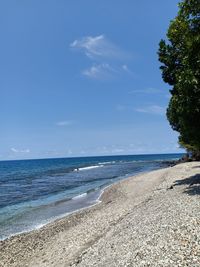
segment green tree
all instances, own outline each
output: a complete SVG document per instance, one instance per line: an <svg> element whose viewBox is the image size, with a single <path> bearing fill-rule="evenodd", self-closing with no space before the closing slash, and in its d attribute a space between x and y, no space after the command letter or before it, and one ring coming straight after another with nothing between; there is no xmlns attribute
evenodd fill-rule
<svg viewBox="0 0 200 267"><path fill-rule="evenodd" d="M159 59L162 64L160 68L162 72L162 79L171 86L171 97L167 111L167 117L173 129L179 132L179 143L188 150L193 152L198 157L200 157L200 0L184 0L179 5L179 12L175 19L171 21L167 34L167 41L163 40L160 41L158 55L159 55Z"/></svg>

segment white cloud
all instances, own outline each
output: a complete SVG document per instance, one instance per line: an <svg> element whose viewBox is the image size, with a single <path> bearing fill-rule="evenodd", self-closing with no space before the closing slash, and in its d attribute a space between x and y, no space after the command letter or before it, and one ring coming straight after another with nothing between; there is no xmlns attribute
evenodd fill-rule
<svg viewBox="0 0 200 267"><path fill-rule="evenodd" d="M102 34L97 36L86 36L82 38L73 41L70 45L71 49L77 50L83 53L92 63L91 67L82 71L82 74L89 78L96 79L100 79L102 80L119 75L121 73L127 73L132 74L128 67L124 62L132 57L129 53L126 52L121 49ZM123 65L121 64L123 60Z"/></svg>
<svg viewBox="0 0 200 267"><path fill-rule="evenodd" d="M74 122L67 120L65 121L60 121L55 124L58 126L68 126L72 124Z"/></svg>
<svg viewBox="0 0 200 267"><path fill-rule="evenodd" d="M166 109L167 108L156 105L151 105L142 107L134 108L131 106L124 105L118 104L120 105L117 105L116 109L119 111L135 111L141 113L145 113L159 115L165 115L166 111Z"/></svg>
<svg viewBox="0 0 200 267"><path fill-rule="evenodd" d="M103 35L98 35L100 36L87 36L77 40L73 41L70 45L71 48L77 49L84 52L86 56L92 59L100 59L104 58L111 59L109 58L118 59L126 58L128 54L124 52L114 44L110 41Z"/></svg>
<svg viewBox="0 0 200 267"><path fill-rule="evenodd" d="M129 74L133 74L133 73L126 64L123 64L121 67L123 71L124 71Z"/></svg>
<svg viewBox="0 0 200 267"><path fill-rule="evenodd" d="M103 63L103 64L94 65L91 67L83 71L82 74L90 78L95 79L106 79L112 77L112 74L116 73L117 71L113 68L107 63Z"/></svg>
<svg viewBox="0 0 200 267"><path fill-rule="evenodd" d="M122 69L126 71L129 71L128 67L125 63L123 66L122 64Z"/></svg>
<svg viewBox="0 0 200 267"><path fill-rule="evenodd" d="M115 148L111 150L112 155L113 154L117 154L125 152L126 151L122 148Z"/></svg>
<svg viewBox="0 0 200 267"><path fill-rule="evenodd" d="M67 152L68 155L72 155L73 153L71 149L68 149Z"/></svg>
<svg viewBox="0 0 200 267"><path fill-rule="evenodd" d="M154 114L159 115L164 115L166 112L166 108L156 105L150 105L152 106L148 106L140 108L136 108L135 111L142 113Z"/></svg>
<svg viewBox="0 0 200 267"><path fill-rule="evenodd" d="M15 153L30 153L30 149L23 149L19 150L21 149L11 148L10 150Z"/></svg>

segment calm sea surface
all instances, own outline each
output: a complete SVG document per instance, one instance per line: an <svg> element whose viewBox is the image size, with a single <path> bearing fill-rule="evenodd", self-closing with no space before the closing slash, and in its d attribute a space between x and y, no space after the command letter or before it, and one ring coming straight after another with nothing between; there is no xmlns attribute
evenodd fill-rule
<svg viewBox="0 0 200 267"><path fill-rule="evenodd" d="M4 239L13 235L39 228L47 223L79 209L90 206L96 203L103 189L108 185L114 182L132 175L142 172L161 168L166 166L165 161L169 161L178 159L183 155L179 154L163 154L161 155L150 155L116 156L74 158L48 159L11 161L0 161L0 239Z"/></svg>

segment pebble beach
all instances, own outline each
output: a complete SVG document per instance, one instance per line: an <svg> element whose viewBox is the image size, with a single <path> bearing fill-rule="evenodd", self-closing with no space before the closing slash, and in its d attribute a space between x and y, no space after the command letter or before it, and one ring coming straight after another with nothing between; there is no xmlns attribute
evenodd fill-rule
<svg viewBox="0 0 200 267"><path fill-rule="evenodd" d="M18 267L25 266L43 267L60 266L64 267L71 266L107 266L111 267L118 266L134 266L138 267L143 266L185 266L200 267L200 162L189 162L166 168L141 174L116 183L108 187L101 196L100 203L90 208L85 209L49 224L38 230L12 237L0 242L0 267L14 266Z"/></svg>

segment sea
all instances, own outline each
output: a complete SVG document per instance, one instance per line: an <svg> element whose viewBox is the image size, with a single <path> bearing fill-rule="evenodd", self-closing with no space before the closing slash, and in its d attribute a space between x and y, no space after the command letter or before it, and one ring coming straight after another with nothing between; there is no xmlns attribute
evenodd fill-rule
<svg viewBox="0 0 200 267"><path fill-rule="evenodd" d="M24 160L8 161L0 161L0 240L3 240L14 235L40 228L50 222L84 208L94 205L99 202L99 199L104 189L111 184L128 177L136 175L139 173L159 169L165 167L170 162L181 158L182 154L159 154L155 155L140 155L112 156L65 158Z"/></svg>

